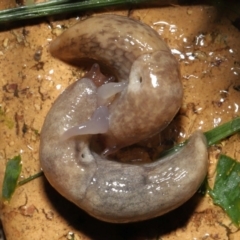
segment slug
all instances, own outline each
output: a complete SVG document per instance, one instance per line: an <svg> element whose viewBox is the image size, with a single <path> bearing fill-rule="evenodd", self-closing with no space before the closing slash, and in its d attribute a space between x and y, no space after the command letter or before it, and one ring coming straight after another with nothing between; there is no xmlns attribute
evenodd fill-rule
<svg viewBox="0 0 240 240"><path fill-rule="evenodd" d="M122 223L140 221L159 216L176 208L192 197L206 176L208 161L207 146L205 136L200 132L195 132L184 147L175 153L153 162L136 165L118 162L111 158L111 154L119 149L140 141L161 131L171 122L181 106L183 91L177 62L165 43L153 29L142 23L122 16L112 15L99 15L82 21L70 28L50 44L50 51L53 56L69 63L83 59L90 59L110 69L114 76L109 78L103 75L98 64L94 64L91 70L81 79L70 85L56 100L47 115L41 131L40 148L40 159L42 168L47 179L58 192L94 217L107 222ZM98 133L103 147L102 153L95 151L91 146L92 138Z"/></svg>
<svg viewBox="0 0 240 240"><path fill-rule="evenodd" d="M108 154L118 149L140 141L164 129L171 121L181 106L183 92L178 69L178 64L165 43L153 29L144 24L125 17L114 15L102 15L89 18L77 24L66 31L50 45L50 51L53 56L67 62L71 62L87 58L106 66L117 79L119 83L123 83L127 82L127 86L109 106L109 129L104 135L102 142L104 142L105 153ZM169 102L173 104L165 104Z"/></svg>

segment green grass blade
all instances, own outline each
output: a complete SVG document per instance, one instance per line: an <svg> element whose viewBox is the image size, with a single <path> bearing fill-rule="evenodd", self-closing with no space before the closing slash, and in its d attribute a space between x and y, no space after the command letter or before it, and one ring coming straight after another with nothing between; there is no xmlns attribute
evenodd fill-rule
<svg viewBox="0 0 240 240"><path fill-rule="evenodd" d="M230 218L235 225L239 227L240 225L240 163L229 157L224 155L221 155L218 162L217 167L217 173L213 190L210 190L209 193L213 200L214 204L216 204L223 208Z"/></svg>
<svg viewBox="0 0 240 240"><path fill-rule="evenodd" d="M18 182L18 186L21 186L35 179L44 175L43 172L44 171L41 171L37 173L33 175L32 175L25 179Z"/></svg>
<svg viewBox="0 0 240 240"><path fill-rule="evenodd" d="M3 183L2 192L2 199L9 202L17 186L17 182L22 168L21 160L21 156L19 155L18 155L8 161L6 167Z"/></svg>
<svg viewBox="0 0 240 240"><path fill-rule="evenodd" d="M207 139L208 146L210 146L217 143L222 140L240 131L240 117L238 117L234 119L233 120L219 126L211 130L204 133Z"/></svg>
<svg viewBox="0 0 240 240"><path fill-rule="evenodd" d="M234 119L217 127L213 128L213 129L206 132L204 134L206 137L207 141L207 145L210 146L216 144L222 140L226 139L227 137L231 136L240 131L240 117L238 117ZM179 150L180 149L186 144L187 140L183 142L179 144L178 144L171 148L161 153L158 157L163 157L167 155L171 154Z"/></svg>
<svg viewBox="0 0 240 240"><path fill-rule="evenodd" d="M64 0L58 1L50 1L45 3L41 3L29 6L24 6L16 8L4 10L0 11L0 23L10 22L15 21L35 18L53 15L72 12L87 10L93 10L98 8L114 6L122 5L126 5L139 4L145 2L150 2L146 0L88 0L78 1Z"/></svg>

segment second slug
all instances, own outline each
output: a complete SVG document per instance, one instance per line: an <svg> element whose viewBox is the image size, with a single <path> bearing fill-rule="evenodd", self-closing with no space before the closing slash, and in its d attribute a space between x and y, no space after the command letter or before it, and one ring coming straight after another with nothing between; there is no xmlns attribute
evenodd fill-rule
<svg viewBox="0 0 240 240"><path fill-rule="evenodd" d="M106 77L100 72L99 64L94 64L89 73L83 78L70 85L57 99L48 113L41 132L40 157L42 168L49 182L64 196L94 217L105 221L120 223L144 220L161 215L177 207L189 199L196 191L206 175L208 159L206 141L202 133L196 132L182 149L174 154L149 164L131 165L108 160L106 156L124 147L140 141L164 129L172 120L181 106L183 91L177 62L167 46L155 31L145 24L125 17L114 15L99 15L82 21L66 31L51 44L50 51L53 56L70 63L77 60L90 59L109 69L118 82ZM96 134L100 134L100 139L103 149L102 155L90 148L92 136Z"/></svg>
<svg viewBox="0 0 240 240"><path fill-rule="evenodd" d="M183 92L179 74L178 64L168 47L155 31L146 25L128 18L114 15L102 15L87 19L77 24L64 33L51 44L50 51L53 56L68 62L86 58L91 59L109 68L123 88L114 101L109 106L109 127L103 138L105 145L105 153L109 153L123 147L140 141L164 129L172 120L181 106ZM104 84L101 88L106 88L113 82L108 84Z"/></svg>

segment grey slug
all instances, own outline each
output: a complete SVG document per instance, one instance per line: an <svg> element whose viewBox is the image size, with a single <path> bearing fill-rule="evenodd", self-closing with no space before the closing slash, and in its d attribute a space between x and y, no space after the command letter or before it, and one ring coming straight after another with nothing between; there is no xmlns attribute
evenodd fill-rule
<svg viewBox="0 0 240 240"><path fill-rule="evenodd" d="M98 64L94 64L91 70L81 79L70 85L56 100L47 115L41 132L40 149L40 159L42 168L48 180L55 189L65 197L94 217L107 222L124 223L144 220L162 215L176 208L188 200L197 190L206 175L208 163L208 159L206 139L202 133L197 131L190 138L187 144L175 153L153 162L136 165L118 162L107 158L112 153L123 147L131 145L159 132L165 128L172 120L178 111L182 103L183 91L177 62L168 47L155 31L147 25L129 18L121 16L107 14L88 18L70 28L52 42L50 46L50 51L53 56L67 62L85 59L90 59L109 68L117 80L117 82L110 78L106 78L100 71ZM99 153L91 148L91 140L95 134L100 134L100 139L103 146L103 152Z"/></svg>

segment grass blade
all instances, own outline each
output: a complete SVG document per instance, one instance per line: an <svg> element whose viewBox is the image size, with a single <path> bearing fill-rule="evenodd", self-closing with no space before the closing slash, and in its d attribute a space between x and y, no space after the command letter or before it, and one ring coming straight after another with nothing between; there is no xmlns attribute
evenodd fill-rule
<svg viewBox="0 0 240 240"><path fill-rule="evenodd" d="M55 0L43 3L42 3L10 9L0 11L0 23L10 22L27 19L31 19L35 18L42 17L59 14L79 11L88 10L93 10L98 8L114 6L125 5L139 4L145 2L150 2L146 0L85 0L79 1L67 0L63 0L57 1Z"/></svg>
<svg viewBox="0 0 240 240"><path fill-rule="evenodd" d="M213 190L210 190L209 193L213 200L214 204L216 204L223 208L230 218L235 225L239 227L240 225L240 168L240 163L229 157L224 155L221 155L218 162L217 169L217 173L215 181Z"/></svg>
<svg viewBox="0 0 240 240"><path fill-rule="evenodd" d="M233 120L219 126L211 130L204 133L207 139L208 145L209 146L210 146L217 143L222 140L240 131L240 117L238 117L234 119Z"/></svg>
<svg viewBox="0 0 240 240"><path fill-rule="evenodd" d="M9 202L17 186L17 182L22 168L21 160L21 156L19 155L18 155L8 161L6 167L3 183L2 192L2 199Z"/></svg>
<svg viewBox="0 0 240 240"><path fill-rule="evenodd" d="M212 129L204 133L204 134L206 137L207 141L207 145L210 146L216 144L222 140L226 139L227 137L231 136L240 131L240 117L236 117L236 118L230 121ZM186 144L187 140L183 142L179 144L178 144L171 148L161 153L159 157L163 157L167 155L171 154L179 150Z"/></svg>

